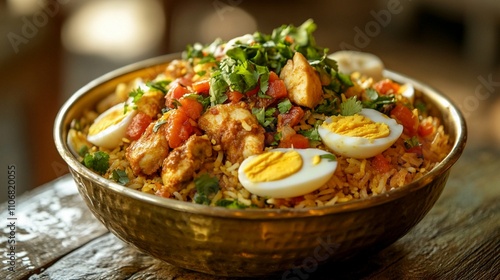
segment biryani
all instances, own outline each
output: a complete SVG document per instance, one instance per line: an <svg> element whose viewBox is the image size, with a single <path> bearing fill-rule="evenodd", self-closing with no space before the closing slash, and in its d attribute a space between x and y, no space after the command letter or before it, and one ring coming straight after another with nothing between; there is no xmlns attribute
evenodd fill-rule
<svg viewBox="0 0 500 280"><path fill-rule="evenodd" d="M121 84L93 108L72 122L68 137L69 147L86 167L108 179L133 189L166 198L213 206L241 209L250 208L298 208L326 206L382 194L413 182L434 168L450 151L449 139L438 118L429 114L428 108L411 84L402 84L383 77L383 64L376 56L359 52L339 51L329 55L328 49L317 46L313 36L316 26L311 19L299 26L283 25L266 34L257 32L225 41L218 39L210 44L188 45L181 58L172 61L160 72L148 77L138 77L127 84Z"/></svg>

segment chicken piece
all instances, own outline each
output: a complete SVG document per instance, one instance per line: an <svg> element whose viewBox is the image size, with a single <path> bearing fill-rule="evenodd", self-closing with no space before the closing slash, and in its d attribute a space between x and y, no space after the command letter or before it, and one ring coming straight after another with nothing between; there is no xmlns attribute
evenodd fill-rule
<svg viewBox="0 0 500 280"><path fill-rule="evenodd" d="M213 139L220 144L222 149L231 163L241 163L246 158L252 155L262 153L264 146L264 136L265 130L258 122L255 116L249 111L244 103L230 104L217 105L209 109L199 118L198 123L199 127L207 133L211 139Z"/></svg>
<svg viewBox="0 0 500 280"><path fill-rule="evenodd" d="M286 64L281 71L280 77L284 82L288 92L290 100L296 104L302 106L313 108L321 102L323 97L323 93L320 79L318 74L301 53L297 52L294 55L292 60L288 60Z"/></svg>
<svg viewBox="0 0 500 280"><path fill-rule="evenodd" d="M201 167L205 160L212 155L212 145L208 137L202 136L192 135L183 145L176 148L171 151L167 158L164 159L161 174L163 185L162 189L173 191L180 189L180 184L192 180L195 174ZM164 190L160 190L161 193L164 193Z"/></svg>
<svg viewBox="0 0 500 280"><path fill-rule="evenodd" d="M142 95L142 97L135 102L138 111L146 114L152 118L155 119L160 112L161 114L161 110L164 104L164 95L162 92L155 90L150 90Z"/></svg>
<svg viewBox="0 0 500 280"><path fill-rule="evenodd" d="M130 146L126 149L126 153L125 155L135 175L142 174L151 175L159 169L163 161L169 153L168 136L165 125L158 126L156 131L152 130L155 126L156 122L154 122L149 125L141 136L137 141L132 142Z"/></svg>

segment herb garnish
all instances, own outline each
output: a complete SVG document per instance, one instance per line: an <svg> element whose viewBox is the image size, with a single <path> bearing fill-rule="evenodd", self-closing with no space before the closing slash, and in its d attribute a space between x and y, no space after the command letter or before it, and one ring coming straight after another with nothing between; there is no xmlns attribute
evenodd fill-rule
<svg viewBox="0 0 500 280"><path fill-rule="evenodd" d="M105 173L109 167L109 156L106 152L98 151L92 154L88 153L84 156L82 163L88 168L93 170L101 175Z"/></svg>
<svg viewBox="0 0 500 280"><path fill-rule="evenodd" d="M219 183L216 177L212 177L207 173L205 173L200 176L194 179L195 187L197 191L193 198L194 202L200 204L209 205L214 196L219 190Z"/></svg>
<svg viewBox="0 0 500 280"><path fill-rule="evenodd" d="M351 116L361 112L361 111L363 107L361 102L354 96L354 97L349 98L340 104L340 114L343 116Z"/></svg>
<svg viewBox="0 0 500 280"><path fill-rule="evenodd" d="M114 171L113 169L112 176L113 180L117 182L122 185L126 185L130 181L127 174L124 170L119 169L115 169Z"/></svg>

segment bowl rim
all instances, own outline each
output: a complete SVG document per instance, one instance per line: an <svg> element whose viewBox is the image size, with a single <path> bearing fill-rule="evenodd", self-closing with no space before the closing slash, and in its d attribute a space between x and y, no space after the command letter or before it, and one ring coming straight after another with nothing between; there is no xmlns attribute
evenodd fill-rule
<svg viewBox="0 0 500 280"><path fill-rule="evenodd" d="M180 57L180 53L173 53L147 59L124 66L109 72L91 81L72 94L62 106L56 116L54 123L53 135L56 148L63 159L71 169L90 180L96 181L100 186L105 186L114 192L132 199L152 204L156 206L194 214L200 214L227 218L250 219L273 219L307 217L328 215L338 213L356 211L390 202L422 188L441 174L446 173L462 154L467 140L467 130L465 118L456 105L446 96L434 88L417 80L391 70L384 70L384 76L402 83L411 83L417 89L446 108L453 117L456 136L449 154L429 172L420 178L402 187L372 197L335 204L331 206L323 206L297 209L293 208L289 209L232 209L203 205L172 199L167 199L126 187L105 178L93 172L78 161L70 151L66 141L67 127L65 120L68 113L75 103L92 90L107 82L129 73L167 63Z"/></svg>

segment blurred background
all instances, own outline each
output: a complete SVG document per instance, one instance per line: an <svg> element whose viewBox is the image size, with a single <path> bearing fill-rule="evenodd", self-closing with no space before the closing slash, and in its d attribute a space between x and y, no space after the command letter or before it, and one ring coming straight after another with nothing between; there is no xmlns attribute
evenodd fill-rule
<svg viewBox="0 0 500 280"><path fill-rule="evenodd" d="M16 165L18 194L50 181L68 172L67 168L55 149L52 134L53 122L59 108L70 95L90 81L109 71L139 60L167 53L183 51L186 45L194 42L209 43L218 37L228 39L258 30L266 33L283 24L299 25L310 17L319 25L315 35L318 44L331 50L348 49L370 52L381 57L387 68L403 73L429 84L441 91L459 106L467 119L470 133L468 147L500 146L500 0L418 0L394 0L312 1L298 0L280 1L244 0L176 1L140 0L0 0L0 122L1 186L7 181L7 166ZM3 192L0 201L5 200Z"/></svg>

